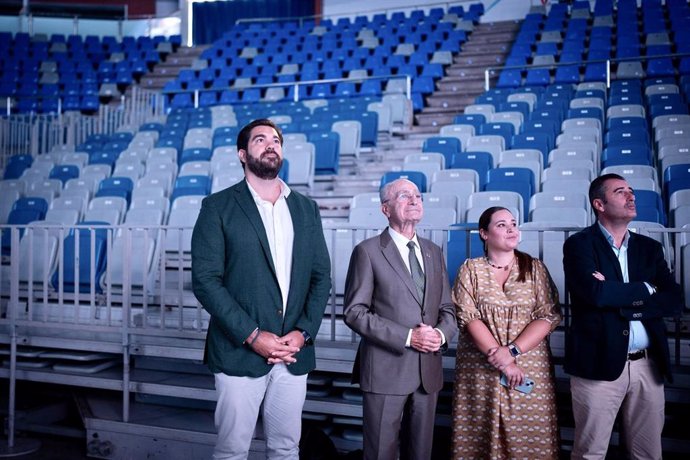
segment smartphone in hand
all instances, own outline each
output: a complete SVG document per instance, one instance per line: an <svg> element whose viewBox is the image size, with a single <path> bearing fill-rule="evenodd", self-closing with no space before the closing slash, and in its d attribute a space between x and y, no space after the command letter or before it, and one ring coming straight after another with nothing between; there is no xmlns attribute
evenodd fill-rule
<svg viewBox="0 0 690 460"><path fill-rule="evenodd" d="M524 383L515 387L514 389L525 394L529 394L535 386L535 382L529 378L525 377L524 379ZM501 374L500 380L500 384L508 388L510 387L507 378L505 374Z"/></svg>

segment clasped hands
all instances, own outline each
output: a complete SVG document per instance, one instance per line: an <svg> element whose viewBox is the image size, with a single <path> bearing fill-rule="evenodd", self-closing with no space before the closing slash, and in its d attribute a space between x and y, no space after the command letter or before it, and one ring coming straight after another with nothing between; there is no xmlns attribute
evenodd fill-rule
<svg viewBox="0 0 690 460"><path fill-rule="evenodd" d="M258 337L253 340L250 339L252 350L266 359L268 364L277 364L282 362L288 365L296 362L295 354L300 351L304 344L304 338L300 331L294 330L285 335L280 337L273 333L261 330L257 330ZM253 335L249 337L253 338Z"/></svg>
<svg viewBox="0 0 690 460"><path fill-rule="evenodd" d="M487 356L487 360L493 367L505 374L510 387L513 388L524 383L524 373L521 368L517 365L515 358L511 354L509 349L506 345L489 349Z"/></svg>
<svg viewBox="0 0 690 460"><path fill-rule="evenodd" d="M435 352L439 351L442 344L442 338L440 333L432 327L421 322L419 325L412 329L412 333L410 339L410 346L416 350L425 353Z"/></svg>

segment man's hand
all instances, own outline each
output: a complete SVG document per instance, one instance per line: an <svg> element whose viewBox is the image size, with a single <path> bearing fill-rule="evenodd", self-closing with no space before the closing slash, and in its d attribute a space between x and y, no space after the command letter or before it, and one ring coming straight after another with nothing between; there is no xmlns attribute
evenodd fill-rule
<svg viewBox="0 0 690 460"><path fill-rule="evenodd" d="M293 331L283 337L279 337L271 332L263 331L258 331L259 336L255 338L251 345L252 350L266 359L269 364L274 364L282 362L289 364L296 362L294 355L299 351L304 339L299 331ZM297 338L293 337L296 333L299 337ZM294 343L300 344L296 346Z"/></svg>
<svg viewBox="0 0 690 460"><path fill-rule="evenodd" d="M503 371L510 365L515 363L515 360L507 346L503 346L499 347L491 348L487 354L487 361L498 370Z"/></svg>
<svg viewBox="0 0 690 460"><path fill-rule="evenodd" d="M413 328L410 340L410 346L414 349L424 353L435 352L439 350L442 344L442 339L440 334L432 327L421 322L417 327Z"/></svg>

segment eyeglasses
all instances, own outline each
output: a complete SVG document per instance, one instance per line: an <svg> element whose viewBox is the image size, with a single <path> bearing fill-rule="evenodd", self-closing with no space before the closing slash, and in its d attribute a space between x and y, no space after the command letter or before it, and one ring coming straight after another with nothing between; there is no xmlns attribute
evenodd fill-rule
<svg viewBox="0 0 690 460"><path fill-rule="evenodd" d="M413 197L417 200L419 201L423 201L423 198L421 194L414 194L410 192L402 191L404 192L399 192L393 199L398 202L400 203L407 202L411 201ZM392 200L388 199L383 201L383 203L385 203Z"/></svg>

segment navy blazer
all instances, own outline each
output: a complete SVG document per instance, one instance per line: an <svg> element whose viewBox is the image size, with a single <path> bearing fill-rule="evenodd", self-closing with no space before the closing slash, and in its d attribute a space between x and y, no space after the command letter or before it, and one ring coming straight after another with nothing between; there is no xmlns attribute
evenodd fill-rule
<svg viewBox="0 0 690 460"><path fill-rule="evenodd" d="M566 287L570 294L572 318L571 325L566 337L565 369L569 374L588 379L612 381L619 377L627 359L630 320L640 320L648 333L650 342L648 351L662 374L671 381L669 351L663 317L678 315L683 308L681 287L676 283L666 264L661 245L653 239L631 232L628 243L628 266L629 282L625 284L617 257L597 223L569 237L564 244L564 267ZM606 278L602 283L591 275L596 270ZM656 288L656 293L650 295L644 281Z"/></svg>

